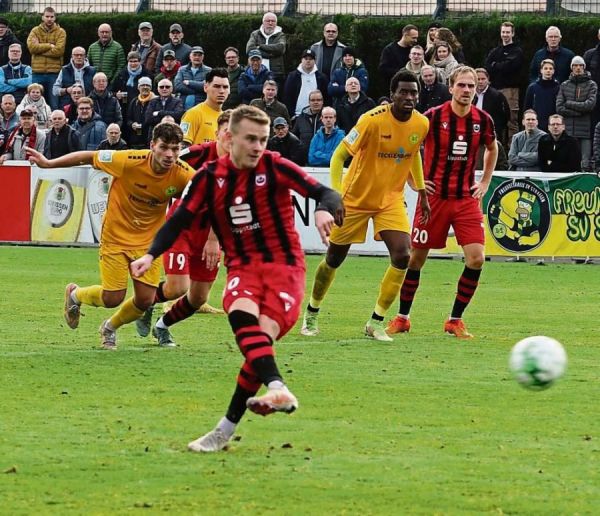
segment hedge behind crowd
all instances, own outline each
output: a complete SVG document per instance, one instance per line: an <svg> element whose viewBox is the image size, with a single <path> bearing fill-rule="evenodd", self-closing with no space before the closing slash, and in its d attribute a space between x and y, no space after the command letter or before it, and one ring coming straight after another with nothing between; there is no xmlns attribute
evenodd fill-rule
<svg viewBox="0 0 600 516"><path fill-rule="evenodd" d="M107 21L112 26L114 39L122 44L126 51L137 38L137 26L142 21L149 21L154 25L154 38L162 44L167 43L169 26L176 22L183 26L186 43L194 45L202 45L205 51L205 64L215 67L224 64L223 51L228 46L235 46L241 51L241 64L246 64L245 47L250 32L260 26L262 15L233 15L213 14L199 15L173 12L165 13L152 12L143 14L67 14L58 16L58 22L67 32L67 57L74 46L87 47L97 39L97 26ZM481 15L442 20L442 24L454 32L463 46L468 64L475 67L483 65L486 54L499 43L500 23L507 18L515 24L516 40L523 48L527 63L522 75L522 88L527 86L528 64L536 50L545 44L545 29L554 24L561 29L563 36L562 44L580 55L598 43L597 35L600 23L597 17L585 17L555 18L530 14L502 18L497 15ZM380 53L384 46L399 38L403 26L411 22L420 28L419 42L424 45L426 29L432 18L355 18L349 15L330 17L309 16L301 18L279 17L279 23L288 37L288 47L285 66L291 71L299 64L302 50L321 38L323 25L331 20L339 25L340 41L355 48L369 70L370 80L369 96L376 98L387 93L388 85L384 84L377 71ZM24 43L32 27L40 23L41 15L7 13L6 16L14 33Z"/></svg>

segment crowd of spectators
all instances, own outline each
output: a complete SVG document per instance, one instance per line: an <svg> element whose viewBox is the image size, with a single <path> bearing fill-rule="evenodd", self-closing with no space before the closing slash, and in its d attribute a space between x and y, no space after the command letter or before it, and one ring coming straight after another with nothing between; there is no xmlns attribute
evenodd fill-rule
<svg viewBox="0 0 600 516"><path fill-rule="evenodd" d="M214 64L229 79L229 94L222 107L227 110L242 103L254 105L267 113L273 122L268 146L302 165L328 166L332 151L366 111L390 100L383 96L376 103L369 95L369 73L359 51L343 43L336 23L325 23L322 39L306 47L300 55L289 55L287 39L274 12L264 14L260 27L250 33L244 51L229 45L223 52L223 63L205 63L203 46L185 43L183 25L173 22L164 45L154 39L154 28L150 22L139 23L137 39L129 44L114 41L112 27L106 22L97 27L98 39L86 49L76 45L65 63L66 32L58 25L54 8L45 8L39 25L32 28L25 43L18 41L5 18L0 18L0 155L3 159L27 159L23 147L30 144L52 158L77 149L147 148L153 127L166 118L183 124L190 111L207 102L206 77ZM506 168L519 170L588 171L600 169L600 104L597 100L597 83L600 78L600 42L579 57L563 45L559 27L547 27L545 45L535 52L529 63L515 37L515 26L504 21L499 28L499 45L488 52L484 63L471 63L455 33L433 21L422 35L416 25L405 25L399 37L382 49L377 71L386 82L401 68L418 75L421 88L417 109L421 113L450 99L448 78L460 64L484 65L476 69L478 80L474 103L493 117L498 141L507 152ZM520 95L521 77L530 77L524 96ZM25 44L32 63L22 62ZM295 67L286 74L286 65Z"/></svg>

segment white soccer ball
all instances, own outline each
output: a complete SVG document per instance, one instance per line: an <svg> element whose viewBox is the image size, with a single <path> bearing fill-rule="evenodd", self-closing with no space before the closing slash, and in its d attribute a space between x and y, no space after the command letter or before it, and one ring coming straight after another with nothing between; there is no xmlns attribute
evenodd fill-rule
<svg viewBox="0 0 600 516"><path fill-rule="evenodd" d="M509 366L516 380L523 386L530 389L541 390L549 387L564 374L567 364L567 355L562 345L555 339L544 336L532 336L519 341L511 350L509 362Z"/></svg>

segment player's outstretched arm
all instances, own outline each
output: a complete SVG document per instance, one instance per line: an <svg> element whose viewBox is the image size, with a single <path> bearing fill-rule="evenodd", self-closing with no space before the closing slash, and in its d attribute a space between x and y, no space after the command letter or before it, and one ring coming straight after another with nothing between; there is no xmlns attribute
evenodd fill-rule
<svg viewBox="0 0 600 516"><path fill-rule="evenodd" d="M346 148L343 142L340 142L333 154L330 163L330 179L331 187L338 192L341 192L342 184L343 167L346 160L350 158L351 155Z"/></svg>
<svg viewBox="0 0 600 516"><path fill-rule="evenodd" d="M95 151L79 151L67 154L57 158L49 160L40 152L30 147L25 147L26 152L30 155L29 160L32 163L42 168L54 168L67 167L81 165L92 165Z"/></svg>

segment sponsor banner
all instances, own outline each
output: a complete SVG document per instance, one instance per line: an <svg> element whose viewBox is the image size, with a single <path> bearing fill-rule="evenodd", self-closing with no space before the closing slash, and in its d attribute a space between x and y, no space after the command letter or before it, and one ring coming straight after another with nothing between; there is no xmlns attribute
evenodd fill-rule
<svg viewBox="0 0 600 516"><path fill-rule="evenodd" d="M483 203L486 226L486 253L490 255L558 256L578 257L600 256L600 179L595 174L575 174L551 180L528 177L521 178L493 177Z"/></svg>
<svg viewBox="0 0 600 516"><path fill-rule="evenodd" d="M28 162L8 161L0 167L1 183L3 186L4 196L2 206L0 210L0 241L30 241L30 214L29 207L30 185L30 166Z"/></svg>

